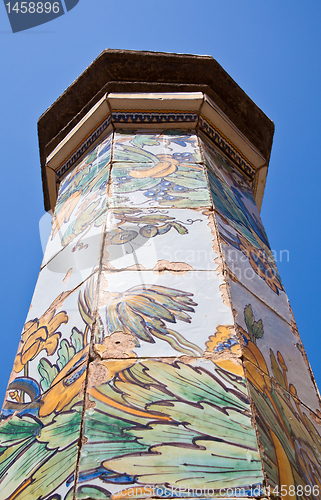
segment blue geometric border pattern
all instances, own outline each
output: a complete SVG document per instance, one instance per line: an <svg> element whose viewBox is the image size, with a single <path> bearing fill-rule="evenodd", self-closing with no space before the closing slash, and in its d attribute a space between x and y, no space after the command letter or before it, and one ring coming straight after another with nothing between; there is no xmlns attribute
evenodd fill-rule
<svg viewBox="0 0 321 500"><path fill-rule="evenodd" d="M64 163L60 165L56 172L57 176L59 179L67 172L71 169L74 164L91 146L101 135L108 127L111 123L111 117L110 112L103 120L86 138L68 158Z"/></svg>
<svg viewBox="0 0 321 500"><path fill-rule="evenodd" d="M147 110L133 110L126 111L120 110L116 110L112 112L113 123L118 123L157 124L168 123L181 123L188 122L186 123L196 122L198 117L197 112L169 110L157 110L153 111Z"/></svg>
<svg viewBox="0 0 321 500"><path fill-rule="evenodd" d="M237 164L240 169L248 176L253 180L256 171L255 167L246 160L244 158L241 152L235 149L230 143L216 127L208 121L206 119L203 115L200 115L199 120L199 129L211 139L213 143L225 153L233 162Z"/></svg>

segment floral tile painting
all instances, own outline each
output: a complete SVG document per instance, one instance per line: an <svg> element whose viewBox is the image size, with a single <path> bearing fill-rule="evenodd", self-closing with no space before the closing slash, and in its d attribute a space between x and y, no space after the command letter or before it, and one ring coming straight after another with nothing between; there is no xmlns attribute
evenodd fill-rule
<svg viewBox="0 0 321 500"><path fill-rule="evenodd" d="M211 203L207 182L203 166L199 164L176 164L171 167L157 164L131 163L113 163L111 176L112 180L112 197L109 204L113 207L135 207L144 208L157 207L180 208L188 208L209 207Z"/></svg>
<svg viewBox="0 0 321 500"><path fill-rule="evenodd" d="M289 497L305 499L320 499L321 483L321 440L320 411L316 415L312 412L297 399L297 390L290 377L286 381L290 391L283 389L278 385L280 374L287 378L284 362L279 357L270 374L271 378L266 376L255 377L251 363L245 363L249 370L245 372L248 377L251 398L254 404L256 415L256 424L258 429L259 441L263 451L262 456L263 464L267 479L267 493L274 496L281 496L281 488L289 493Z"/></svg>
<svg viewBox="0 0 321 500"><path fill-rule="evenodd" d="M52 229L42 264L44 266L53 256L70 243L77 244L81 244L82 239L92 227L102 227L104 220L104 213L107 208L107 184L109 179L110 165L108 162L110 158L110 138L108 139L109 150L101 149L103 155L99 156L99 150L100 146L97 146L84 162L61 183L52 223Z"/></svg>
<svg viewBox="0 0 321 500"><path fill-rule="evenodd" d="M214 272L207 272L197 271L180 273L176 272L122 271L124 272L104 272L101 279L99 319L100 327L97 331L96 345L103 342L105 338L117 332L122 332L129 336L135 347L134 351L138 357L144 357L188 355L199 356L203 354L210 336L215 334L218 325L233 325L233 319L230 307L224 304L220 286L223 280Z"/></svg>
<svg viewBox="0 0 321 500"><path fill-rule="evenodd" d="M67 369L49 390L9 418L1 421L0 426L0 469L1 495L3 499L12 499L23 500L39 498L48 498L55 499L68 498L68 492L74 488L71 478L76 467L78 455L78 447L83 407L83 397L80 393L83 389L86 375L86 363L82 363L69 374Z"/></svg>
<svg viewBox="0 0 321 500"><path fill-rule="evenodd" d="M171 163L171 168L180 164L188 163L192 164L201 162L201 157L199 148L197 135L192 132L176 130L165 130L161 132L131 131L125 130L115 132L114 149L113 161L118 162L150 163L156 165L163 163Z"/></svg>
<svg viewBox="0 0 321 500"><path fill-rule="evenodd" d="M59 189L59 193L57 201L58 205L69 195L73 194L77 190L81 190L84 186L92 181L99 174L101 169L104 169L111 159L111 149L113 133L109 133L95 148L91 150L79 164L69 173L64 177L60 183Z"/></svg>
<svg viewBox="0 0 321 500"><path fill-rule="evenodd" d="M213 270L218 267L214 260L219 256L213 249L213 222L212 215L203 211L175 209L162 209L117 208L108 211L103 266L112 269L124 269L138 265L148 270L160 270L167 267L172 263L172 267L178 269L183 262L183 269L198 270ZM198 245L201 239L203 246Z"/></svg>
<svg viewBox="0 0 321 500"><path fill-rule="evenodd" d="M89 407L85 412L84 429L85 443L82 447L77 491L79 495L87 487L92 487L92 491L102 491L113 499L124 498L137 498L156 497L194 497L196 489L202 490L204 497L218 496L220 489L231 488L230 492L240 487L248 494L256 487L257 495L261 495L263 478L255 433L251 420L251 411L244 378L214 364L209 360L191 360L188 364L179 361L167 362L149 359L131 360L104 361L92 367L92 372L89 376ZM100 381L100 385L90 385L90 379L97 380L96 370Z"/></svg>
<svg viewBox="0 0 321 500"><path fill-rule="evenodd" d="M290 324L293 319L290 309L288 299L286 294L271 251L259 248L251 243L239 233L225 220L218 214L215 215L217 224L222 248L225 261L231 273L249 290L274 310Z"/></svg>
<svg viewBox="0 0 321 500"><path fill-rule="evenodd" d="M253 364L253 377L262 377L255 370L259 370L267 374L274 372L277 381L284 389L289 390L287 379L291 380L292 386L296 388L297 397L313 411L319 411L320 405L305 357L301 341L287 322L249 292L241 284L230 281L230 289L233 308L237 312L236 323L244 341L244 357Z"/></svg>
<svg viewBox="0 0 321 500"><path fill-rule="evenodd" d="M71 294L65 293L60 294L43 314L27 321L22 332L20 344L9 383L2 415L7 417L38 398L49 390L70 373L87 360L90 341L95 320L96 280L92 277L80 287Z"/></svg>

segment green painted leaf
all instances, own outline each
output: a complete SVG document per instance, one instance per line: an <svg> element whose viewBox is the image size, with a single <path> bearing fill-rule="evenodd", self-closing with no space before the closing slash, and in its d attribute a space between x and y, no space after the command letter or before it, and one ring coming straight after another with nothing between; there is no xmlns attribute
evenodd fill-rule
<svg viewBox="0 0 321 500"><path fill-rule="evenodd" d="M147 151L137 147L128 145L122 144L120 149L118 144L114 150L114 160L117 161L143 163L149 162L150 163L157 163L158 161L157 157L153 154Z"/></svg>
<svg viewBox="0 0 321 500"><path fill-rule="evenodd" d="M256 340L263 337L264 333L262 320L256 321L255 320L251 304L250 304L245 307L244 312L244 317L250 338L251 338L252 342L256 344Z"/></svg>
<svg viewBox="0 0 321 500"><path fill-rule="evenodd" d="M56 376L57 376L59 372L56 366L57 365L52 365L46 358L42 358L39 363L38 367L38 371L40 375L40 383L42 391L44 391L48 390Z"/></svg>
<svg viewBox="0 0 321 500"><path fill-rule="evenodd" d="M116 194L134 192L143 190L147 190L155 186L160 183L161 179L157 178L149 177L144 178L130 178L122 183L118 185L113 183L113 189Z"/></svg>
<svg viewBox="0 0 321 500"><path fill-rule="evenodd" d="M82 405L78 405L73 411L63 412L56 416L51 423L43 427L40 434L37 438L38 441L46 444L47 449L62 451L73 443L78 442L80 432L80 428L82 411Z"/></svg>
<svg viewBox="0 0 321 500"><path fill-rule="evenodd" d="M199 440L194 447L176 446L165 445L152 447L150 453L144 453L134 457L124 457L108 460L103 463L104 467L119 473L126 471L127 474L136 476L139 484L160 484L177 485L195 488L212 488L237 487L263 482L261 462L258 452L248 451L246 446L241 447L228 443L215 441Z"/></svg>
<svg viewBox="0 0 321 500"><path fill-rule="evenodd" d="M51 493L55 491L70 475L74 473L76 467L78 452L77 442L60 452L50 452L50 458L40 467L31 475L32 482L26 487L21 498L28 500L36 499L43 500ZM28 455L28 462L32 460ZM38 463L36 458L34 463ZM36 469L35 464L32 468Z"/></svg>
<svg viewBox="0 0 321 500"><path fill-rule="evenodd" d="M179 234L188 234L188 229L186 228L181 224L177 222L173 222L172 221L171 226L176 229Z"/></svg>
<svg viewBox="0 0 321 500"><path fill-rule="evenodd" d="M40 493L44 493L44 491L39 492L39 495L33 495L31 484L28 488L28 484L26 481L33 473L37 469L42 466L53 453L52 451L48 451L43 443L39 443L36 441L30 446L26 447L24 452L21 452L16 458L11 465L9 471L6 471L1 481L1 497L5 499L10 498L16 490L22 486L24 487L20 494L20 499L27 500L31 500L37 498L42 498L44 497L39 497ZM50 493L53 489L49 488L46 493Z"/></svg>
<svg viewBox="0 0 321 500"><path fill-rule="evenodd" d="M0 446L11 446L22 442L25 440L30 438L30 436L34 437L38 435L42 427L41 423L33 417L29 416L22 416L17 415L6 421L0 426Z"/></svg>
<svg viewBox="0 0 321 500"><path fill-rule="evenodd" d="M256 322L255 321L252 328L253 334L253 336L257 339L262 338L264 333L263 328L263 323L261 319Z"/></svg>
<svg viewBox="0 0 321 500"><path fill-rule="evenodd" d="M58 350L58 356L57 363L60 371L61 371L75 354L76 352L74 347L70 345L68 341L64 339L60 342L60 346Z"/></svg>
<svg viewBox="0 0 321 500"><path fill-rule="evenodd" d="M134 146L141 147L142 149L144 145L151 146L158 145L161 143L157 140L155 135L149 135L137 134L131 142Z"/></svg>
<svg viewBox="0 0 321 500"><path fill-rule="evenodd" d="M109 491L103 488L96 486L87 485L83 485L79 487L78 487L76 492L76 496L77 500L104 500L108 498L110 498L111 494Z"/></svg>
<svg viewBox="0 0 321 500"><path fill-rule="evenodd" d="M75 327L72 328L71 340L74 347L76 353L83 349L84 345L84 334L79 330Z"/></svg>
<svg viewBox="0 0 321 500"><path fill-rule="evenodd" d="M3 448L0 457L0 481L5 474L7 474L8 470L16 460L32 443L35 439L32 435L21 443L11 445L7 448Z"/></svg>

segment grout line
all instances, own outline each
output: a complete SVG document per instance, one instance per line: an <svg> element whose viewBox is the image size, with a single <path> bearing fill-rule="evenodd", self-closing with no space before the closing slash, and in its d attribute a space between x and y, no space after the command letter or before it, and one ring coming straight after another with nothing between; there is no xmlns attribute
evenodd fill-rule
<svg viewBox="0 0 321 500"><path fill-rule="evenodd" d="M236 282L245 289L254 297L264 305L271 311L275 314L283 321L289 326L292 331L293 332L292 324L288 322L281 314L276 311L268 304L261 298L254 293L241 282L238 279L232 272L229 268L227 264L226 265L226 270L227 276L231 281ZM301 340L297 335L293 333L294 335ZM286 296L287 297L286 293L284 292ZM289 311L290 313L290 309L289 307Z"/></svg>
<svg viewBox="0 0 321 500"><path fill-rule="evenodd" d="M93 312L94 320L92 324L91 335L89 341L89 350L87 362L87 371L84 390L83 401L83 405L78 446L78 452L75 471L75 475L73 496L73 500L76 500L76 493L79 476L79 471L81 459L81 453L83 445L85 422L86 405L87 401L89 379L90 363L97 357L93 351L94 334L96 327L99 314L99 295L101 279L104 250L105 243L107 232L106 233L107 221L107 217L106 217L102 231L102 236L100 246L100 252L97 283L96 282ZM105 194L108 203L108 188L106 188ZM112 160L109 167L109 174L111 170ZM111 148L113 147L113 143L114 133L113 134ZM111 151L111 158L112 156L112 149ZM109 183L110 175L109 176L108 181Z"/></svg>

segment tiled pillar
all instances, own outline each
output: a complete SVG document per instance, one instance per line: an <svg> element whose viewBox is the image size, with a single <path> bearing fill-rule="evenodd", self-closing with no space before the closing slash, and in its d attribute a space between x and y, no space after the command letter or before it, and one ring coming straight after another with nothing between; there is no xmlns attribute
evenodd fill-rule
<svg viewBox="0 0 321 500"><path fill-rule="evenodd" d="M319 398L257 208L260 201L259 177L266 169L263 157L204 93L155 95L113 94L103 98L47 157L48 176L59 184L57 200L53 183L48 188L55 207L52 230L9 383L0 426L0 497L7 500L65 500L78 499L247 497L320 498L321 441Z"/></svg>

